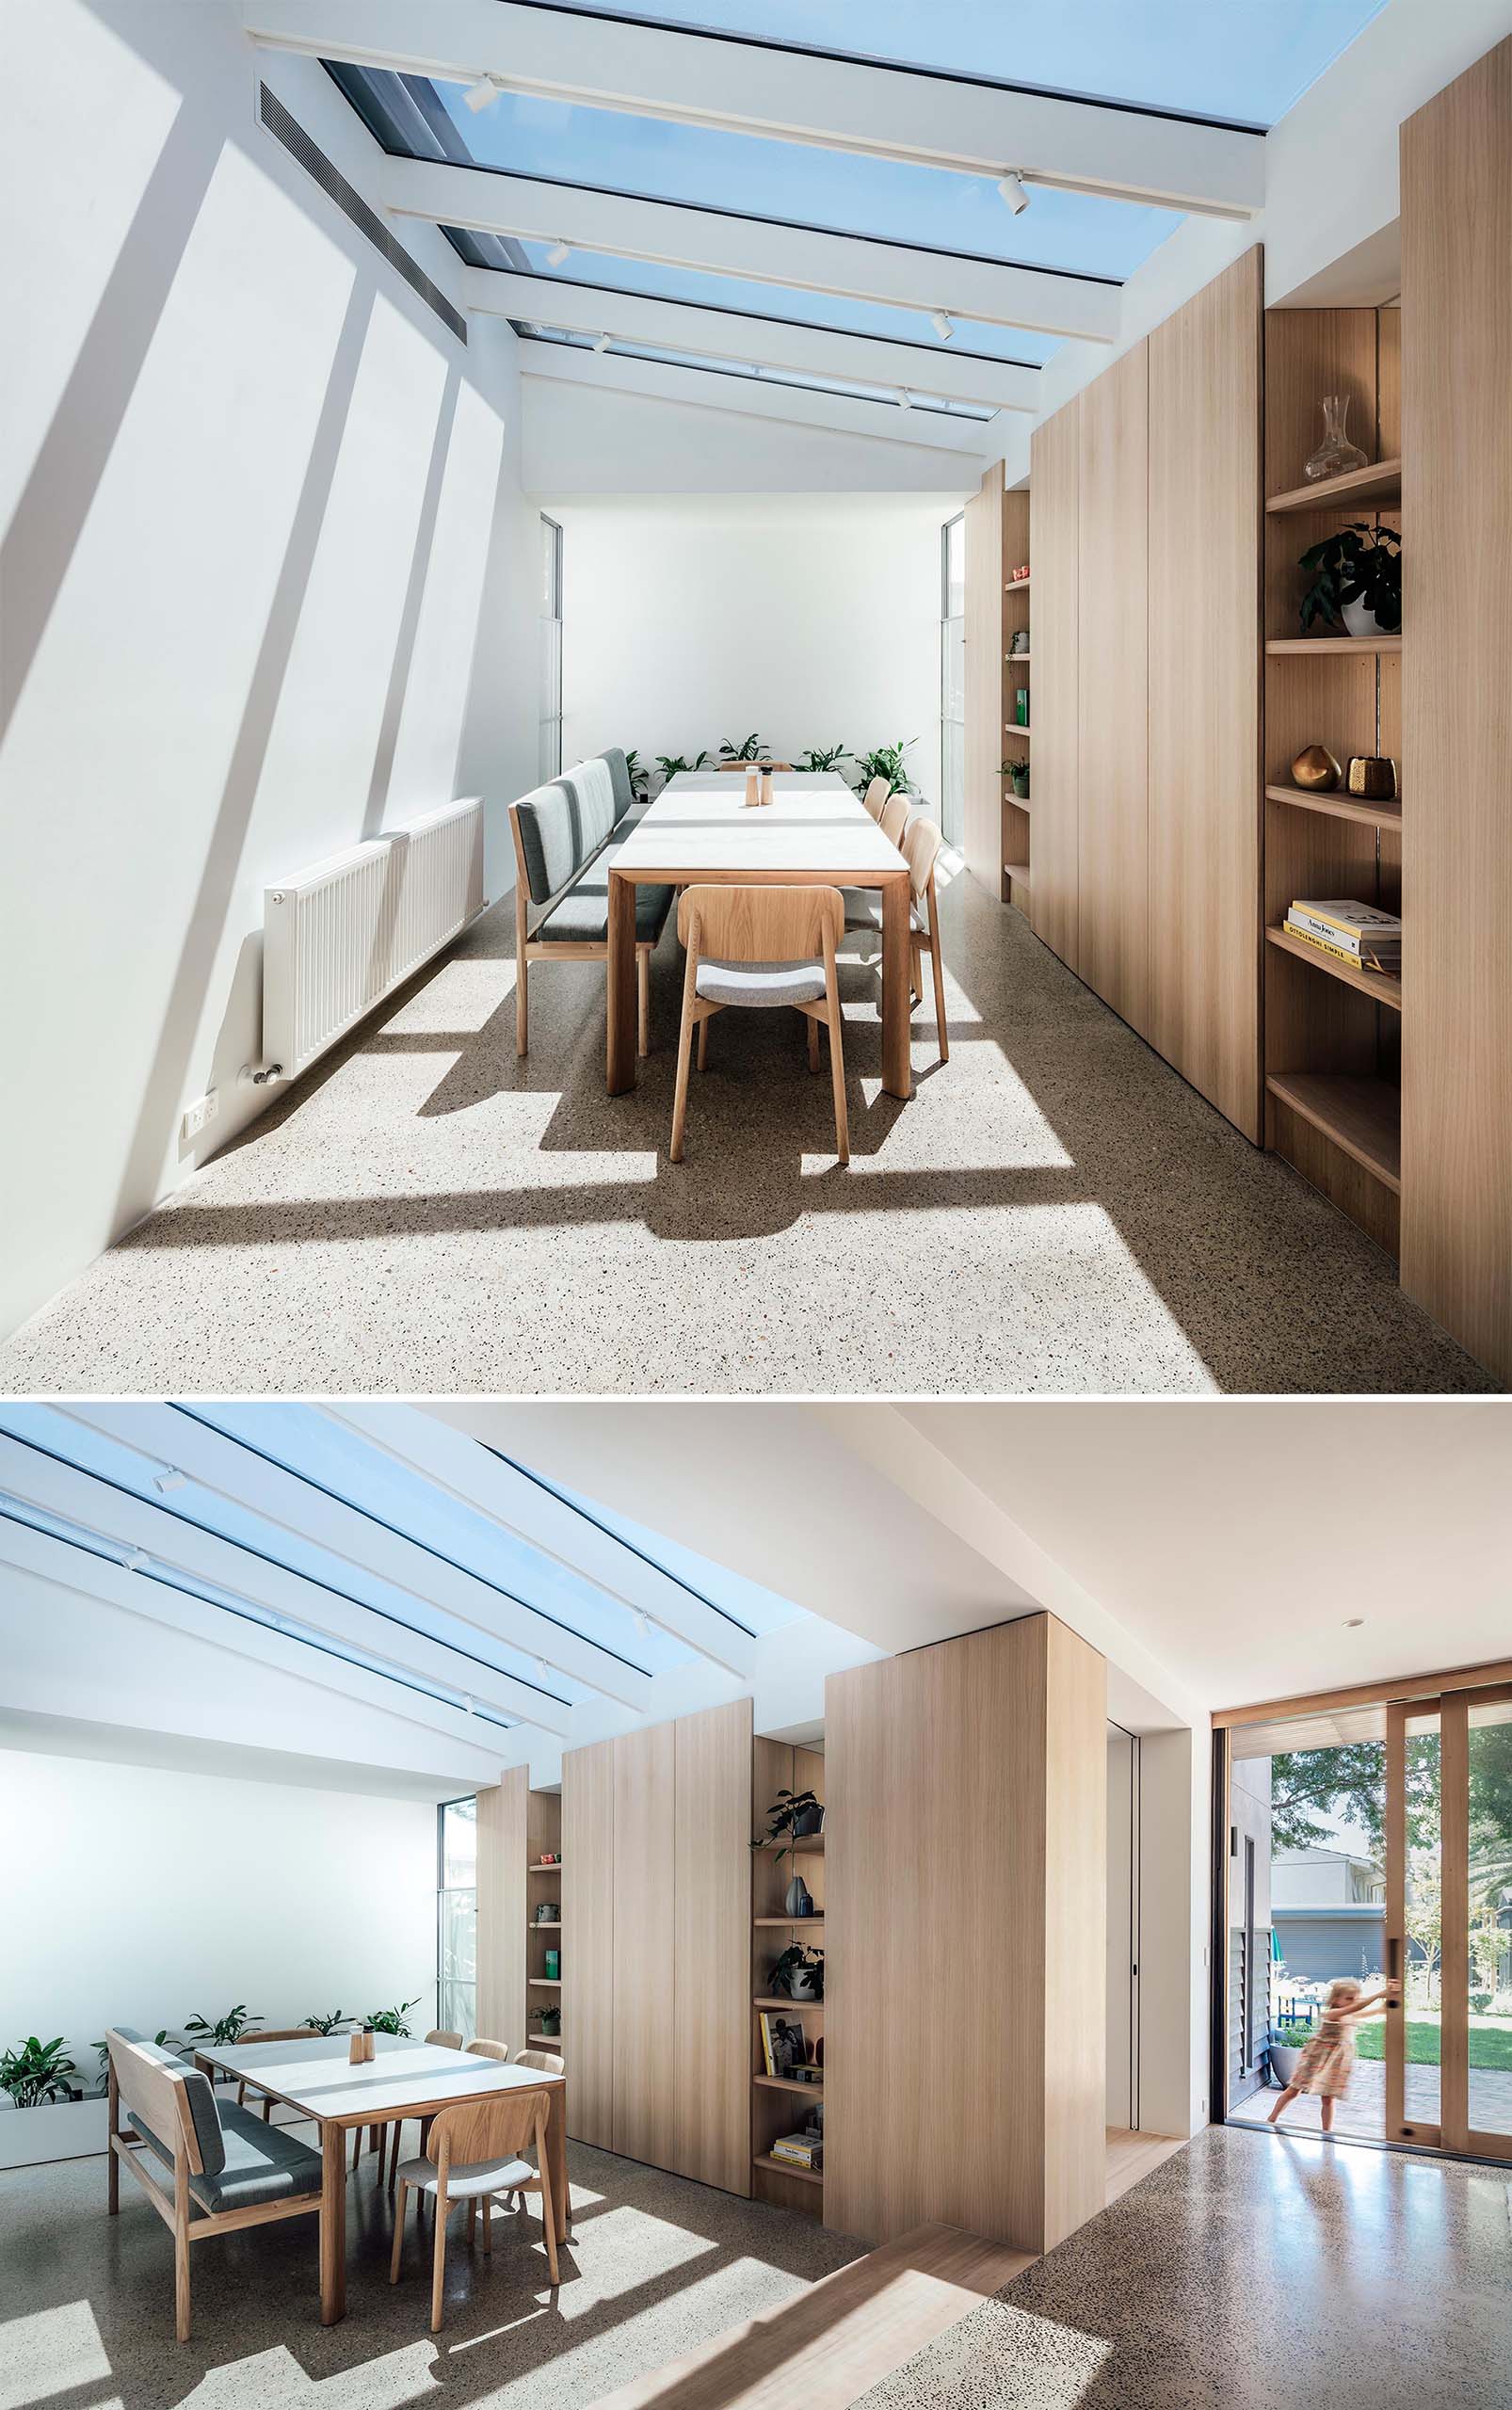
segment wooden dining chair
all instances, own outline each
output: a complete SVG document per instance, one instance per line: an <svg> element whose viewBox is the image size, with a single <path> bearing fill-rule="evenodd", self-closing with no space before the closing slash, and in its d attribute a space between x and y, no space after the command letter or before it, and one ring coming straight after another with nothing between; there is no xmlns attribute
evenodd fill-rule
<svg viewBox="0 0 1512 2410"><path fill-rule="evenodd" d="M491 2039L476 2038L465 2045L466 2052L507 2064L510 2055L507 2046Z"/></svg>
<svg viewBox="0 0 1512 2410"><path fill-rule="evenodd" d="M314 2027L302 2026L298 2028L258 2030L251 2038L260 2043L265 2042L319 2038ZM249 2090L262 2097L263 2103L262 2113L265 2122L271 2122L272 2096L262 2092L260 2087L252 2078L238 2079L236 2100L238 2106L245 2105Z"/></svg>
<svg viewBox="0 0 1512 2410"><path fill-rule="evenodd" d="M542 2073L557 2076L565 2075L565 2061L560 2055L532 2048L523 2048L516 2053L514 2063Z"/></svg>
<svg viewBox="0 0 1512 2410"><path fill-rule="evenodd" d="M546 2136L552 2098L549 2089L531 2087L502 2091L491 2097L439 2111L432 2120L427 2152L401 2162L391 2260L391 2284L399 2282L407 2192L413 2189L419 2201L429 2195L435 2204L430 2331L442 2331L447 2214L457 2200L482 2201L484 2253L491 2252L491 2202L496 2193L539 2193L547 2259L553 2287L560 2283L555 2207ZM529 2146L536 2152L535 2166L520 2155Z"/></svg>
<svg viewBox="0 0 1512 2410"><path fill-rule="evenodd" d="M841 892L833 887L698 885L686 889L678 907L678 934L687 952L669 1160L682 1162L693 1034L697 1027L700 1072L706 1068L707 1023L724 1008L793 1007L808 1020L809 1068L818 1070L818 1026L828 1029L837 1151L841 1165L848 1164L848 1130L835 950L844 928Z"/></svg>
<svg viewBox="0 0 1512 2410"><path fill-rule="evenodd" d="M377 2179L381 2185L384 2176L384 2154L387 2149L388 2166L387 2188L392 2198L395 2189L395 2173L400 2153L400 2141L404 2120L397 2119L378 2129L379 2165ZM462 2050L464 2038L460 2032L446 2029L432 2029L423 2037L427 2046ZM429 2122L424 2119L421 2123L421 2148L426 2148ZM354 2150L354 2168L359 2154Z"/></svg>
<svg viewBox="0 0 1512 2410"><path fill-rule="evenodd" d="M883 835L893 844L898 844L909 815L909 807L908 795L899 791L887 795L879 818L879 824Z"/></svg>
<svg viewBox="0 0 1512 2410"><path fill-rule="evenodd" d="M888 779L879 775L872 778L861 796L863 807L876 821L880 821L883 809L892 792Z"/></svg>
<svg viewBox="0 0 1512 2410"><path fill-rule="evenodd" d="M754 768L778 773L792 773L794 765L790 762L763 760L759 761L737 760L720 763L717 766L721 772L743 773Z"/></svg>
<svg viewBox="0 0 1512 2410"><path fill-rule="evenodd" d="M936 881L937 860L944 842L938 823L916 811L903 834L900 848L909 866L910 893L909 930L911 994L923 996L922 955L928 952L931 960L941 1061L948 1061L948 1041L944 1002ZM845 931L863 930L882 935L882 906L879 890L848 887L843 891Z"/></svg>

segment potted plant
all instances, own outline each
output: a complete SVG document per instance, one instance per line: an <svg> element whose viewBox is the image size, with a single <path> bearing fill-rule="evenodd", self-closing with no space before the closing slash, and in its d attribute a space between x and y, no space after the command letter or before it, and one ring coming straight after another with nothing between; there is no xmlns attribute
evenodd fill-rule
<svg viewBox="0 0 1512 2410"><path fill-rule="evenodd" d="M1269 2054L1273 2071L1283 2088L1293 2081L1302 2051L1312 2037L1312 2029L1304 2023L1293 2021L1277 2028L1269 2043Z"/></svg>
<svg viewBox="0 0 1512 2410"><path fill-rule="evenodd" d="M0 2054L0 2167L15 2167L99 2153L106 2147L107 2106L101 2096L86 2097L77 2066L62 2035L45 2042L30 2034Z"/></svg>
<svg viewBox="0 0 1512 2410"><path fill-rule="evenodd" d="M787 1841L776 1854L779 1860L787 1854L793 1840L814 1836L823 1829L824 1806L811 1789L796 1793L782 1788L767 1811L767 1833L750 1844L752 1848L761 1848L788 1836Z"/></svg>
<svg viewBox="0 0 1512 2410"><path fill-rule="evenodd" d="M307 2029L320 2035L329 2036L346 2030L352 2021L348 2012L337 2011L324 2014L309 2013L300 2020Z"/></svg>
<svg viewBox="0 0 1512 2410"><path fill-rule="evenodd" d="M1026 759L1004 759L1001 763L1001 774L1009 779L1015 796L1027 799L1029 793L1030 764Z"/></svg>
<svg viewBox="0 0 1512 2410"><path fill-rule="evenodd" d="M905 756L908 746L918 740L899 740L894 745L879 747L856 758L859 789L863 792L874 777L883 777L889 781L889 793L909 793L914 791L905 769Z"/></svg>
<svg viewBox="0 0 1512 2410"><path fill-rule="evenodd" d="M676 775L698 771L709 761L707 750L701 750L692 762L682 756L657 756L657 765L662 775L663 787Z"/></svg>
<svg viewBox="0 0 1512 2410"><path fill-rule="evenodd" d="M1297 564L1311 580L1300 602L1300 625L1306 633L1317 619L1343 628L1355 637L1401 633L1401 535L1377 520L1374 522L1349 522L1303 553Z"/></svg>
<svg viewBox="0 0 1512 2410"><path fill-rule="evenodd" d="M196 2048L207 2045L224 2047L233 2046L262 2023L260 2015L249 2014L243 2003L215 2020L207 2020L198 2013L185 2021L185 2036Z"/></svg>
<svg viewBox="0 0 1512 2410"><path fill-rule="evenodd" d="M823 2000L824 1952L795 1944L785 1948L774 1964L768 1978L772 1995L818 2002Z"/></svg>
<svg viewBox="0 0 1512 2410"><path fill-rule="evenodd" d="M410 2012L419 2003L419 1995L414 2000L403 2001L393 2007L368 2013L360 2020L364 2029L371 2032L407 2038L410 2036L410 2028L407 2020Z"/></svg>
<svg viewBox="0 0 1512 2410"><path fill-rule="evenodd" d="M560 2036L561 2025L561 2011L559 2007L549 2007L542 2010L539 2016L539 2031L543 2037L555 2038Z"/></svg>
<svg viewBox="0 0 1512 2410"><path fill-rule="evenodd" d="M768 749L756 732L751 732L738 747L728 741L721 743L719 749L721 760L728 763L753 763L768 757Z"/></svg>
<svg viewBox="0 0 1512 2410"><path fill-rule="evenodd" d="M830 772L836 770L841 761L846 756L847 748L844 744L828 747L808 748L796 766L804 771L817 773Z"/></svg>

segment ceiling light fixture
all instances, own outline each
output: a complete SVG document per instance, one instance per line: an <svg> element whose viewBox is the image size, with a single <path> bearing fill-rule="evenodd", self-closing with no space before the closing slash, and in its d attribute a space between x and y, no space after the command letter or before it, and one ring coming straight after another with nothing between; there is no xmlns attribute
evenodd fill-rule
<svg viewBox="0 0 1512 2410"><path fill-rule="evenodd" d="M185 1476L177 1468L166 1467L153 1476L154 1487L161 1493L166 1494L178 1489L185 1485Z"/></svg>
<svg viewBox="0 0 1512 2410"><path fill-rule="evenodd" d="M475 1713L475 1702L472 1695L464 1695L463 1705L466 1714L471 1717Z"/></svg>
<svg viewBox="0 0 1512 2410"><path fill-rule="evenodd" d="M1344 1619L1344 1629L1355 1629L1361 1628L1365 1619L1358 1616Z"/></svg>
<svg viewBox="0 0 1512 2410"><path fill-rule="evenodd" d="M997 188L999 195L1014 215L1021 214L1029 204L1031 194L1018 171L1007 170L998 182Z"/></svg>
<svg viewBox="0 0 1512 2410"><path fill-rule="evenodd" d="M463 96L466 106L475 113L480 112L497 101L505 88L502 78L491 72L484 75L465 91Z"/></svg>
<svg viewBox="0 0 1512 2410"><path fill-rule="evenodd" d="M123 1552L121 1562L125 1569L136 1571L144 1567L148 1562L147 1554L142 1549L133 1547Z"/></svg>
<svg viewBox="0 0 1512 2410"><path fill-rule="evenodd" d="M632 1614L635 1629L640 1635L649 1637L651 1629L650 1619L645 1611L633 1607Z"/></svg>
<svg viewBox="0 0 1512 2410"><path fill-rule="evenodd" d="M610 346L612 338L606 331L597 335L593 341L592 347L595 353L601 355L606 352Z"/></svg>
<svg viewBox="0 0 1512 2410"><path fill-rule="evenodd" d="M931 313L931 324L941 341L948 341L954 333L953 322L947 313L941 309Z"/></svg>
<svg viewBox="0 0 1512 2410"><path fill-rule="evenodd" d="M558 239L547 251L545 255L546 265L550 267L558 269L570 256L571 247L567 241Z"/></svg>

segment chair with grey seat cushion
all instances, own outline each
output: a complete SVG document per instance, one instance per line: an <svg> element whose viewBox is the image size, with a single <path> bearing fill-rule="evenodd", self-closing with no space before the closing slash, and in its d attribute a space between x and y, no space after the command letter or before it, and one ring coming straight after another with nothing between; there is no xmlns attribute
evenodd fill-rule
<svg viewBox="0 0 1512 2410"><path fill-rule="evenodd" d="M909 934L912 994L922 996L922 955L927 951L931 959L941 1061L949 1061L938 917L937 862L944 843L939 825L917 811L911 815L899 842L910 874ZM845 931L871 931L880 940L882 929L882 903L879 890L848 887L842 891Z"/></svg>
<svg viewBox="0 0 1512 2410"><path fill-rule="evenodd" d="M540 2193L544 2240L552 2284L559 2283L556 2227L547 2140L551 2096L547 2088L511 2087L481 2099L440 2111L433 2118L426 2155L401 2162L391 2262L391 2283L397 2283L400 2273L407 2190L434 2200L431 2331L442 2327L447 2211L457 2200L483 2201L484 2253L491 2252L491 2205L496 2193ZM521 2155L528 2146L536 2151L535 2166Z"/></svg>
<svg viewBox="0 0 1512 2410"><path fill-rule="evenodd" d="M721 1009L796 1008L807 1020L810 1070L818 1069L818 1028L828 1030L837 1150L841 1164L848 1163L848 1133L835 951L844 930L840 890L831 887L696 885L683 892L677 928L687 953L669 1160L682 1162L693 1030L698 1028L698 1068L706 1068L707 1021Z"/></svg>
<svg viewBox="0 0 1512 2410"><path fill-rule="evenodd" d="M528 980L531 964L547 959L608 961L608 877L619 841L617 830L635 825L617 818L617 794L609 756L583 763L509 806L516 857L517 1055L528 1052ZM638 1051L643 1057L650 1050L650 957L671 910L672 887L636 883L635 891L638 1001ZM531 926L531 908L540 915Z"/></svg>
<svg viewBox="0 0 1512 2410"><path fill-rule="evenodd" d="M190 2334L189 2245L206 2236L322 2210L323 2157L286 2129L274 2126L233 2103L218 2103L208 2075L200 2068L187 2069L172 2054L150 2044L129 2040L121 2028L107 2031L109 2122L108 2209L113 2216L119 2211L119 2177L121 2164L129 2168L174 2236L176 2329L180 2342ZM154 2159L172 2171L171 2192L152 2168ZM129 2129L121 2123L122 2102L131 2114Z"/></svg>

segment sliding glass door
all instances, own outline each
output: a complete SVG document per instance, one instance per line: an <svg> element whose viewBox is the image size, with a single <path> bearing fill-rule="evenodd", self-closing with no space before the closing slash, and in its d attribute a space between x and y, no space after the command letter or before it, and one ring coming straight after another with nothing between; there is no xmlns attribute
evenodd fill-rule
<svg viewBox="0 0 1512 2410"><path fill-rule="evenodd" d="M1512 1684L1389 1706L1387 1740L1386 1972L1402 1985L1402 2000L1386 2016L1386 2131L1388 2139L1472 2155L1512 2159Z"/></svg>

